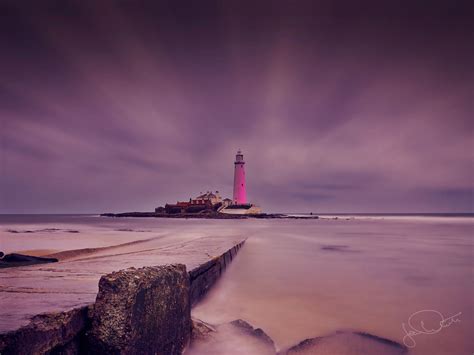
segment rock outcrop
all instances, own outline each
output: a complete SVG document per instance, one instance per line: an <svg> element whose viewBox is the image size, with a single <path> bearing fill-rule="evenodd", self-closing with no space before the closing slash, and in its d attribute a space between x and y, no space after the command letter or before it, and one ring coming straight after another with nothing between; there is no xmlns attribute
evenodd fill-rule
<svg viewBox="0 0 474 355"><path fill-rule="evenodd" d="M0 268L12 267L32 265L38 264L58 262L58 259L55 258L39 257L27 255L14 253L4 255L1 251L0 260Z"/></svg>
<svg viewBox="0 0 474 355"><path fill-rule="evenodd" d="M269 355L275 355L276 353L274 342L261 328L255 328L244 320L239 319L228 323L213 326L201 321L193 320L193 336L190 351L191 355L223 354L232 355L246 355L250 354Z"/></svg>
<svg viewBox="0 0 474 355"><path fill-rule="evenodd" d="M215 333L216 331L215 327L205 322L198 319L192 319L192 329L191 340L192 342L205 340L212 336L212 333Z"/></svg>
<svg viewBox="0 0 474 355"><path fill-rule="evenodd" d="M406 347L394 341L363 332L340 331L327 336L306 339L294 346L286 350L280 352L279 355L316 355L320 354L349 355L398 355L405 354L409 351Z"/></svg>
<svg viewBox="0 0 474 355"><path fill-rule="evenodd" d="M87 307L84 307L66 312L39 315L33 318L27 326L23 327L16 331L4 334L0 334L0 353L3 355L10 354L25 355L51 353L58 354L72 353L67 351L68 347L76 349L73 353L78 352L80 347L78 343L83 335L83 331L87 325Z"/></svg>
<svg viewBox="0 0 474 355"><path fill-rule="evenodd" d="M190 285L185 265L177 264L175 265L151 267L139 269L134 268L112 273L101 278L99 284L99 292L92 313L92 326L87 335L89 349L93 349L94 353L121 354L161 354L166 355L181 354L190 339L191 333L190 304L189 295Z"/></svg>
<svg viewBox="0 0 474 355"><path fill-rule="evenodd" d="M113 213L103 213L99 216L108 217L142 217L165 218L182 218L186 219L190 218L197 219L246 219L250 218L265 219L318 219L319 217L315 215L305 216L289 216L284 214L274 213L270 213L244 214L246 215L220 213L213 209L209 210L199 208L195 212L193 207L188 211L183 211L179 208L173 209L170 214L162 207L157 207L154 212L135 212Z"/></svg>
<svg viewBox="0 0 474 355"><path fill-rule="evenodd" d="M394 341L364 332L354 331L338 331L330 335L306 339L291 347L278 352L272 339L261 328L255 328L246 321L239 319L231 322L217 325L211 325L200 320L193 320L193 333L191 346L189 350L190 355L220 354L235 355L247 355L251 354L268 355L368 355L400 355L408 353L408 348Z"/></svg>
<svg viewBox="0 0 474 355"><path fill-rule="evenodd" d="M244 333L248 335L258 339L262 342L267 344L272 347L273 350L275 347L273 340L260 328L255 328L251 325L245 321L241 319L240 319L230 322L230 324L239 329Z"/></svg>

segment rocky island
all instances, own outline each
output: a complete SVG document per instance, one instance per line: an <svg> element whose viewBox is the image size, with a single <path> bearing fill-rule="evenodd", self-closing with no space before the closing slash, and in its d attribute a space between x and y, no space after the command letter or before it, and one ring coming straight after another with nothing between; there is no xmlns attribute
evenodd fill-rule
<svg viewBox="0 0 474 355"><path fill-rule="evenodd" d="M191 218L214 219L241 219L254 218L265 219L286 218L290 219L311 218L318 218L318 216L313 215L310 217L302 217L290 216L283 214L274 213L270 214L265 213L253 214L242 215L234 214L225 214L210 210L205 210L198 213L186 213L188 212L180 213L152 212L135 212L113 213L103 213L99 216L108 217L143 217L166 218Z"/></svg>
<svg viewBox="0 0 474 355"><path fill-rule="evenodd" d="M168 218L193 218L216 219L234 219L257 218L267 219L280 218L317 218L317 216L299 217L276 213L262 213L261 208L252 203L247 202L246 182L245 173L245 163L241 150L238 150L234 164L234 172L233 199L221 197L219 191L208 191L186 201L178 201L175 203L166 203L165 206L156 207L154 212L135 212L113 213L104 213L100 216L111 217L145 217Z"/></svg>

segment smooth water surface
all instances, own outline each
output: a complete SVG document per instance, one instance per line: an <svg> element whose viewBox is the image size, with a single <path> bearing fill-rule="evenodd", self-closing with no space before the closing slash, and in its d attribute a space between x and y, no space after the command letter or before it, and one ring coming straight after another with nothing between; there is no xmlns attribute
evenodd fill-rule
<svg viewBox="0 0 474 355"><path fill-rule="evenodd" d="M137 218L103 218L95 216L0 216L0 250L7 252L29 252L39 255L74 249L91 248L102 248L155 237L165 245L207 236L247 236L248 240L224 276L204 301L194 308L192 315L207 322L217 324L240 318L266 331L281 350L304 339L329 334L340 329L354 329L402 342L406 333L401 329L412 314L422 310L438 311L444 318L461 313L457 321L429 334L417 334L404 341L412 347L410 354L450 355L474 353L473 326L473 277L474 271L473 234L474 226L472 217L357 217L331 218L307 220L200 220ZM425 327L439 328L438 312L419 313L413 320L414 326L420 326L420 321L424 320Z"/></svg>

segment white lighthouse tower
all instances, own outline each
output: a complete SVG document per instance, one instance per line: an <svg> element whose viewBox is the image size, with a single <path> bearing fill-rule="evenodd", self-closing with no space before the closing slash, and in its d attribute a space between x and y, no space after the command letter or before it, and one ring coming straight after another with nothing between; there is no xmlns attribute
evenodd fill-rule
<svg viewBox="0 0 474 355"><path fill-rule="evenodd" d="M245 164L241 150L238 150L234 164L234 176L233 199L233 203L239 205L247 203L246 194L245 168Z"/></svg>
<svg viewBox="0 0 474 355"><path fill-rule="evenodd" d="M232 203L224 206L218 211L226 214L236 214L240 215L251 214L261 214L261 209L257 206L247 202L246 189L245 162L241 150L238 150L234 163L234 175L233 198Z"/></svg>

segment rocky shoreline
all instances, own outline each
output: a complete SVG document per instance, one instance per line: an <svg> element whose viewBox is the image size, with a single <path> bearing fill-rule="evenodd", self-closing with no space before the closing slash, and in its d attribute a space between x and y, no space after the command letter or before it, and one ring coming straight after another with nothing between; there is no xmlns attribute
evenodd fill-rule
<svg viewBox="0 0 474 355"><path fill-rule="evenodd" d="M135 212L113 213L103 213L99 216L106 217L135 217L158 218L178 218L187 219L191 218L202 219L246 219L250 218L261 219L318 219L319 217L315 215L307 216L309 217L299 216L291 216L279 213L273 213L269 214L265 213L241 215L231 214L226 214L213 211L205 211L200 213L177 213L173 214L154 212Z"/></svg>

